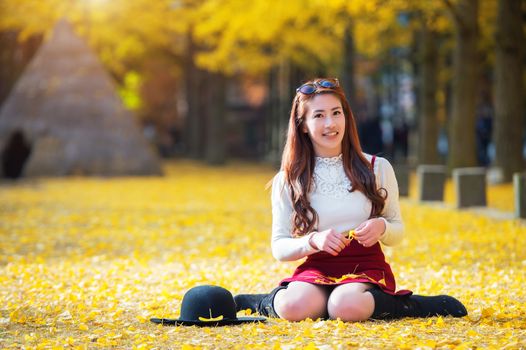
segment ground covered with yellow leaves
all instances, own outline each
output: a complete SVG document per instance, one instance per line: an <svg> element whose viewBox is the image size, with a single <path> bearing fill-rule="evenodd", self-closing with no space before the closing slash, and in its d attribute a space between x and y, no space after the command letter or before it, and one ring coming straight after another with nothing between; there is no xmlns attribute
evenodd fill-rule
<svg viewBox="0 0 526 350"><path fill-rule="evenodd" d="M78 178L28 180L0 183L0 348L52 349L69 348L205 349L250 348L295 349L400 348L442 349L507 348L526 348L526 249L526 226L518 221L495 219L468 211L456 211L447 206L421 205L410 199L401 201L407 229L406 239L399 247L385 250L401 289L410 289L420 294L448 293L457 297L468 307L469 316L461 319L448 318L406 319L388 322L371 321L358 323L312 320L295 323L272 319L266 323L210 328L157 326L147 321L151 317L178 317L181 300L186 290L200 284L220 285L235 293L268 292L283 278L291 274L296 264L274 262L270 252L270 201L265 186L275 171L269 167L240 164L219 168L209 168L191 163L180 163L167 166L168 175L160 178ZM495 203L511 202L510 189L498 188Z"/></svg>

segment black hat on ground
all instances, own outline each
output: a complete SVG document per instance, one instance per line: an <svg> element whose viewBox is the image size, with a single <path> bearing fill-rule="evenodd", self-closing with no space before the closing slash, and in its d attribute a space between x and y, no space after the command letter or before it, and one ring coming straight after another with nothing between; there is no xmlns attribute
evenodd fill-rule
<svg viewBox="0 0 526 350"><path fill-rule="evenodd" d="M266 317L236 317L236 306L231 292L224 288L217 286L207 285L203 285L192 288L186 292L183 298L181 306L180 319L152 318L149 320L154 323L166 325L201 326L215 326L234 325L249 322L266 322Z"/></svg>

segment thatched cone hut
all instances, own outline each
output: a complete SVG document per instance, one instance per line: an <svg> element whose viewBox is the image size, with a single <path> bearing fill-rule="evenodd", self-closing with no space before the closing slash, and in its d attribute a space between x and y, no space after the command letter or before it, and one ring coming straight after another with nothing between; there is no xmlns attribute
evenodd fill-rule
<svg viewBox="0 0 526 350"><path fill-rule="evenodd" d="M66 21L60 21L56 26L49 40L43 44L17 83L0 110L0 155L2 159L0 173L7 177L28 176L96 175L150 175L161 174L160 161L140 130L132 115L125 110L110 76L94 54Z"/></svg>

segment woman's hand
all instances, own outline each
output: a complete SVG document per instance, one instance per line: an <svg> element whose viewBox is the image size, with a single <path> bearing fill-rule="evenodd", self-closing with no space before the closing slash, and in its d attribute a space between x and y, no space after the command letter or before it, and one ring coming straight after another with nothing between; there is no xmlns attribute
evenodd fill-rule
<svg viewBox="0 0 526 350"><path fill-rule="evenodd" d="M351 240L333 229L329 229L324 231L314 233L309 240L312 246L313 246L319 250L324 251L336 257L344 248L350 244Z"/></svg>
<svg viewBox="0 0 526 350"><path fill-rule="evenodd" d="M386 227L384 220L377 218L373 218L366 221L361 224L355 229L355 233L354 237L359 243L365 247L370 247L377 243L382 235L385 231Z"/></svg>

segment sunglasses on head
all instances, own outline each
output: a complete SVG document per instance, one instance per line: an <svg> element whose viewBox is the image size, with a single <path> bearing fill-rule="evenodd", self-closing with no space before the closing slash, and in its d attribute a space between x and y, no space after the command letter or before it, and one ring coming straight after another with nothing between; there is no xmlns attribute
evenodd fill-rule
<svg viewBox="0 0 526 350"><path fill-rule="evenodd" d="M320 88L327 88L331 89L334 88L339 87L339 83L338 79L334 78L335 79L324 79L320 80L310 83L306 83L302 85L296 89L296 93L300 92L301 93L307 95L315 93Z"/></svg>

